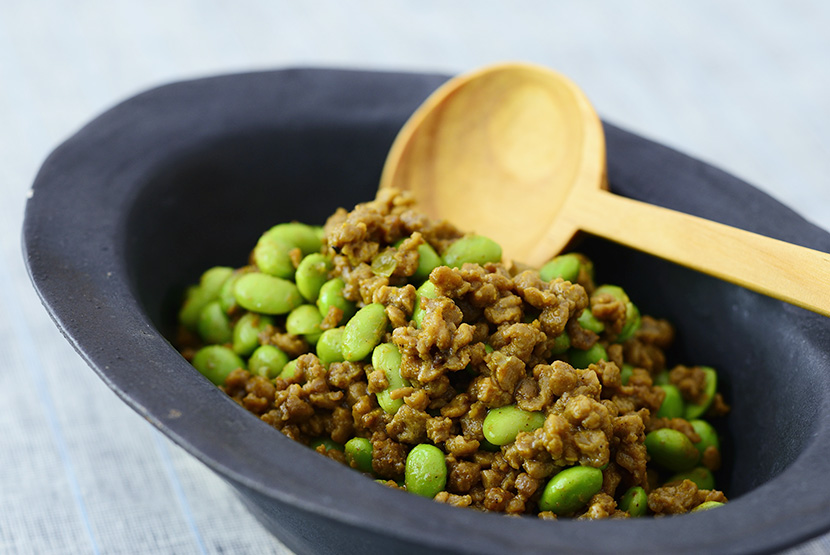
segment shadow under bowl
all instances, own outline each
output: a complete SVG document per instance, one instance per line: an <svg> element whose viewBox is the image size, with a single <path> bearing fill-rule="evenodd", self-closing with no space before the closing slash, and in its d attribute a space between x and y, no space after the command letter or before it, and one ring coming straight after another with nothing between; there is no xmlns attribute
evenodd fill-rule
<svg viewBox="0 0 830 555"><path fill-rule="evenodd" d="M830 530L830 493L824 481L830 470L830 325L825 318L597 238L585 237L580 248L595 258L600 281L622 284L645 313L673 321L679 337L670 362L715 365L733 410L729 417L726 481L731 503L714 511L660 519L552 522L456 509L382 486L295 443L239 407L189 365L170 344L181 291L210 265L242 265L261 231L286 219L319 224L340 205L347 208L373 197L385 156L398 130L422 100L444 80L445 76L332 70L296 69L216 77L165 85L132 98L101 115L56 149L42 166L26 208L24 246L29 272L41 299L63 333L99 376L129 405L233 486L256 517L288 546L299 553L406 553L428 549L435 553L664 552L771 552ZM610 183L613 192L829 252L830 236L755 189L724 172L611 125L606 125Z"/></svg>

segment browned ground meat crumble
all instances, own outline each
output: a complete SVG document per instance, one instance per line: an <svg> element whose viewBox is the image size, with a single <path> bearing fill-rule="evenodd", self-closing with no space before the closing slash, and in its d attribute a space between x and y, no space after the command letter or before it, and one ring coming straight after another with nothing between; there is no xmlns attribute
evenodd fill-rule
<svg viewBox="0 0 830 555"><path fill-rule="evenodd" d="M324 250L334 262L329 278L339 276L347 283L343 294L360 307L372 303L384 304L391 327L383 341L393 342L402 354L401 374L411 385L391 393L405 403L393 416L380 408L375 394L389 387L384 372L373 369L369 361L332 363L326 369L303 338L288 334L278 319L260 334L260 343L277 345L298 362L295 378L270 380L237 368L227 379L222 389L242 406L290 438L306 444L322 436L342 444L355 435L371 440L373 477L392 487L402 487L406 455L415 444L432 443L444 451L448 472L446 489L434 497L437 502L482 510L556 518L552 512L540 511L537 504L546 481L566 466L585 465L604 469L602 490L572 517L588 519L627 517L615 501L629 486L642 486L648 494L648 508L655 516L686 512L706 501L726 501L721 491L700 490L689 480L659 486L643 441L647 432L672 427L696 442L701 440L687 420L655 417L665 393L654 385L654 377L665 370L686 401L695 403L704 395L704 374L699 367L667 366L665 351L675 337L670 323L644 315L639 331L621 344L607 340L620 333L626 321L626 306L611 295L588 296L595 288L592 275L583 266L574 284L558 278L546 283L537 271L507 263L465 264L461 268L437 267L429 276L439 295L422 301L425 316L419 328L411 320L417 292L409 280L419 265L418 246L427 241L439 254L464 234L447 222L433 222L415 209L411 197L382 191L377 199L348 212L340 208L325 224ZM485 445L482 425L489 409L510 405L545 414L544 424L533 431L519 433L515 441L494 450ZM566 354L552 355L556 338L567 331L574 348L587 349L599 341L610 358L580 369L570 365ZM576 318L589 309L608 331L600 335L580 326ZM394 261L394 269L388 276L373 272L373 263L380 255ZM713 471L721 465L720 452L712 447L702 458L702 464ZM341 325L342 311L335 309L325 316L323 330ZM316 450L345 464L343 452L319 446ZM713 410L723 415L728 409L719 394ZM624 364L634 368L624 386L620 372Z"/></svg>

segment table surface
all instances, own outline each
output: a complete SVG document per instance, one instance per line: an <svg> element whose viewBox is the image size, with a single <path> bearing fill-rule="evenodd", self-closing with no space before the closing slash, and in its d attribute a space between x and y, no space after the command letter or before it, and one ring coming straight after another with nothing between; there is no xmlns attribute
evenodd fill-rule
<svg viewBox="0 0 830 555"><path fill-rule="evenodd" d="M288 553L246 511L227 485L123 404L88 368L54 326L32 289L21 257L20 234L27 191L47 154L91 118L121 100L157 84L221 73L300 66L441 72L453 74L496 61L522 60L543 64L567 74L584 89L603 118L714 164L756 185L825 229L830 229L830 64L830 3L817 1L749 2L638 0L623 2L526 0L520 4L485 0L413 0L404 2L315 0L303 2L252 0L229 2L196 0L88 1L55 0L51 2L0 2L0 214L0 311L0 350L3 362L0 378L0 467L0 553ZM791 553L830 553L829 534L794 549Z"/></svg>

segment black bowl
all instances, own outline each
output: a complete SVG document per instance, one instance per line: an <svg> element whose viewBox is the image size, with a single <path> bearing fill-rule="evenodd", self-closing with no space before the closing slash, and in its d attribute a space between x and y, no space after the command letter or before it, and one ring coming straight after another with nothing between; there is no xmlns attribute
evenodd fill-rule
<svg viewBox="0 0 830 555"><path fill-rule="evenodd" d="M677 517L628 521L544 521L457 509L386 488L293 442L239 407L191 367L169 343L180 293L206 268L213 264L241 265L259 234L274 223L293 219L319 224L338 206L348 207L373 197L385 156L398 129L426 95L445 80L444 76L300 69L217 77L168 85L137 96L104 113L59 147L44 163L25 211L24 248L32 280L57 325L87 362L124 401L235 487L248 507L265 526L296 552L337 553L399 553L429 549L436 553L663 552L765 552L787 547L830 529L830 493L824 481L830 470L830 320L596 238L586 238L580 247L596 259L600 280L624 285L645 312L672 320L679 330L674 362L716 365L733 410L728 422L727 490L732 502L717 510ZM608 124L607 133L610 183L615 192L829 252L830 236L750 186L714 168Z"/></svg>

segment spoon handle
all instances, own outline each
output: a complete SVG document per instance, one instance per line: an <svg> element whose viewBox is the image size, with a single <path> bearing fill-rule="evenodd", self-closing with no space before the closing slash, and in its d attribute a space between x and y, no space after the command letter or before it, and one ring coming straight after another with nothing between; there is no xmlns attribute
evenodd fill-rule
<svg viewBox="0 0 830 555"><path fill-rule="evenodd" d="M665 259L826 316L830 316L830 254L799 246L686 214L619 196L603 190L581 190L569 199L566 213L584 215L575 224L582 230Z"/></svg>

